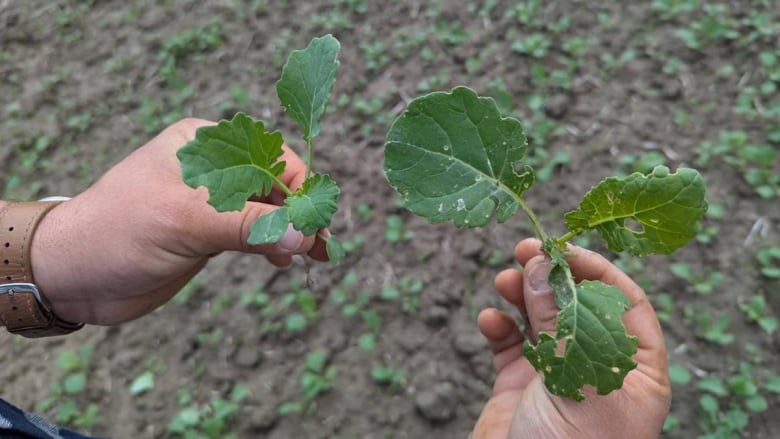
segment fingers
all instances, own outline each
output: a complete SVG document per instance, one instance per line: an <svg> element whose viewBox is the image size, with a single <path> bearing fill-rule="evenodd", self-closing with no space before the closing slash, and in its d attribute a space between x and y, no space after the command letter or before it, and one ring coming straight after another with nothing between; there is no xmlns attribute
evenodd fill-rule
<svg viewBox="0 0 780 439"><path fill-rule="evenodd" d="M524 240L517 244L515 251L516 259L521 265L525 266L528 261L535 256L542 256L545 254L542 250L542 243L537 239L530 238Z"/></svg>
<svg viewBox="0 0 780 439"><path fill-rule="evenodd" d="M305 236L290 225L280 240L276 243L257 245L249 245L247 241L250 235L252 224L261 216L269 213L279 207L268 204L248 201L243 211L231 212L218 212L206 205L205 201L206 193L202 193L203 205L196 201L190 204L194 206L203 206L202 210L192 207L192 217L189 234L193 240L205 241L209 245L211 254L223 251L237 251L268 255L289 256L308 252L313 246L315 242L315 236ZM290 265L286 258L272 258L271 262L277 265L283 266Z"/></svg>
<svg viewBox="0 0 780 439"><path fill-rule="evenodd" d="M527 315L523 294L523 276L521 272L515 269L508 269L499 273L496 277L495 282L495 286L502 297L518 308L523 315Z"/></svg>
<svg viewBox="0 0 780 439"><path fill-rule="evenodd" d="M493 356L493 362L497 375L494 385L494 396L505 393L518 392L526 388L528 384L536 375L530 363L522 357L522 346L524 338L517 325L509 315L493 308L489 308L482 311L478 317L478 327L487 340Z"/></svg>
<svg viewBox="0 0 780 439"><path fill-rule="evenodd" d="M317 232L316 237L314 244L311 249L308 253L309 256L318 261L325 262L329 261L327 250L327 244L326 240L331 236L329 229L322 229Z"/></svg>
<svg viewBox="0 0 780 439"><path fill-rule="evenodd" d="M266 257L268 261L272 264L277 267L284 268L290 266L292 263L292 255L271 254L267 254Z"/></svg>
<svg viewBox="0 0 780 439"><path fill-rule="evenodd" d="M525 260L525 271L521 273L513 269L502 271L496 278L496 287L502 297L517 307L525 317L527 322L530 326L529 335L532 342L536 343L539 331L554 333L558 309L554 301L552 290L547 283L547 276L551 267L549 261L539 254ZM528 252L529 256L535 252Z"/></svg>
<svg viewBox="0 0 780 439"><path fill-rule="evenodd" d="M523 293L528 322L531 328L530 333L533 343L537 342L539 332L545 332L552 334L556 333L556 323L559 310L555 302L552 288L547 282L547 277L552 266L549 259L537 255L526 262L523 278Z"/></svg>
<svg viewBox="0 0 780 439"><path fill-rule="evenodd" d="M285 168L283 172L279 177L282 182L294 191L303 185L303 183L306 178L306 163L288 146L283 144L283 153L279 160L286 162Z"/></svg>
<svg viewBox="0 0 780 439"><path fill-rule="evenodd" d="M496 371L500 371L508 364L520 358L522 353L521 346L524 339L518 327L509 315L493 308L490 308L482 310L478 316L477 322L479 330L487 340L490 348L493 354L493 361Z"/></svg>

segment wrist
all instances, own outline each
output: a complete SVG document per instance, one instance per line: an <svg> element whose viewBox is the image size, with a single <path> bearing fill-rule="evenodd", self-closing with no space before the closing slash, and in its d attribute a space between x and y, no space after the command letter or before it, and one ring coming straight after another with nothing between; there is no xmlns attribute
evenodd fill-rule
<svg viewBox="0 0 780 439"><path fill-rule="evenodd" d="M61 319L74 322L83 320L83 312L80 308L84 305L76 291L71 288L66 274L73 272L72 267L68 267L68 262L71 261L66 248L62 248L58 243L67 242L75 242L67 238L67 228L63 226L62 213L65 202L51 210L41 221L31 243L30 256L30 261L35 282L44 298L54 314ZM55 235L59 239L54 239Z"/></svg>
<svg viewBox="0 0 780 439"><path fill-rule="evenodd" d="M2 289L0 293L0 326L4 326L12 333L34 338L38 337L67 334L80 328L83 324L67 321L53 313L50 304L33 274L32 245L41 222L57 205L56 203L36 202L3 203L0 212L0 238L3 263L0 267Z"/></svg>

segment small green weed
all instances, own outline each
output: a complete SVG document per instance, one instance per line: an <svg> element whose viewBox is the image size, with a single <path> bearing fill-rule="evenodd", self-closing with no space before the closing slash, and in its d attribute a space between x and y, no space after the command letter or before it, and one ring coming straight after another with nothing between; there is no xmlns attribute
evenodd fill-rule
<svg viewBox="0 0 780 439"><path fill-rule="evenodd" d="M330 391L334 386L337 370L334 365L328 365L328 359L329 353L324 349L320 348L308 354L305 361L304 369L300 378L300 399L283 403L278 409L279 414L283 416L304 413L310 405L311 402L321 395Z"/></svg>
<svg viewBox="0 0 780 439"><path fill-rule="evenodd" d="M771 279L780 279L780 246L774 246L759 250L757 254L757 258L761 266L760 271L761 275Z"/></svg>
<svg viewBox="0 0 780 439"><path fill-rule="evenodd" d="M724 314L717 316L713 314L711 310L705 307L691 305L684 308L684 319L687 326L693 326L696 336L706 341L720 345L730 345L735 339L735 335L729 332L730 318Z"/></svg>
<svg viewBox="0 0 780 439"><path fill-rule="evenodd" d="M764 296L756 294L752 296L746 301L740 304L740 308L745 314L748 320L757 324L765 331L770 334L773 334L778 328L778 319L772 315L771 309L768 305Z"/></svg>
<svg viewBox="0 0 780 439"><path fill-rule="evenodd" d="M712 271L705 275L697 273L688 263L678 262L670 265L670 271L679 278L685 280L692 289L698 294L707 295L713 293L720 284L724 277L722 273L718 271Z"/></svg>
<svg viewBox="0 0 780 439"><path fill-rule="evenodd" d="M53 413L53 417L56 422L66 425L70 425L80 428L90 428L94 426L100 421L99 406L94 403L89 403L85 406L80 405L75 398L86 390L88 381L89 364L93 349L91 345L85 345L77 351L65 351L59 354L55 360L57 367L64 375L61 380L51 383L50 388L51 396L40 402L36 407L36 411L44 413Z"/></svg>
<svg viewBox="0 0 780 439"><path fill-rule="evenodd" d="M385 240L391 243L397 243L410 240L414 237L414 232L408 229L402 217L398 215L389 215L386 219Z"/></svg>
<svg viewBox="0 0 780 439"><path fill-rule="evenodd" d="M746 363L741 363L738 373L724 380L715 376L709 376L700 379L697 386L703 393L699 401L700 424L705 434L698 437L707 439L736 438L742 437L741 433L749 424L751 414L763 412L768 409L768 402L761 392L759 382L756 378L752 366Z"/></svg>
<svg viewBox="0 0 780 439"><path fill-rule="evenodd" d="M182 437L186 439L236 439L236 435L228 432L228 427L240 408L240 403L248 395L248 390L242 385L235 385L226 400L219 396L214 397L204 404L193 403L191 394L185 391L179 393L179 402L182 408L169 423L168 432L177 437Z"/></svg>
<svg viewBox="0 0 780 439"><path fill-rule="evenodd" d="M400 301L402 311L407 314L413 314L419 311L420 303L420 295L424 286L422 281L408 277L402 277L397 286L388 286L382 289L380 293L380 298L386 301Z"/></svg>
<svg viewBox="0 0 780 439"><path fill-rule="evenodd" d="M214 49L220 46L222 41L222 27L217 23L210 24L196 27L187 31L176 34L167 39L163 44L159 54L161 65L159 71L167 86L174 90L179 90L187 86L177 73L177 62L180 60L192 55L209 51Z"/></svg>
<svg viewBox="0 0 780 439"><path fill-rule="evenodd" d="M379 385L386 386L390 388L401 388L405 380L405 372L401 369L395 369L386 365L376 364L371 368L371 377L374 382Z"/></svg>

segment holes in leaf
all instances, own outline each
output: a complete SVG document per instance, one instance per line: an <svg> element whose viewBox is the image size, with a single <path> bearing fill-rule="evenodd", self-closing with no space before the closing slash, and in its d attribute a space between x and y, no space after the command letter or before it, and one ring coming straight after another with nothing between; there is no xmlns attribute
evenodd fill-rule
<svg viewBox="0 0 780 439"><path fill-rule="evenodd" d="M644 228L642 224L632 218L629 218L624 221L624 227L625 227L632 232L636 234L640 234L644 233Z"/></svg>

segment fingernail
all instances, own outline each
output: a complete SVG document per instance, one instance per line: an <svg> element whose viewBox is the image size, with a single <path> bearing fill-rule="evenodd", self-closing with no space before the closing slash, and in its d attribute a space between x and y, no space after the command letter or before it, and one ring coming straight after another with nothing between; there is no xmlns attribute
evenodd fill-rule
<svg viewBox="0 0 780 439"><path fill-rule="evenodd" d="M551 265L549 261L544 261L536 264L527 272L527 285L530 292L535 295L543 295L551 293L552 289L547 281L549 273L551 269Z"/></svg>
<svg viewBox="0 0 780 439"><path fill-rule="evenodd" d="M279 248L284 251L287 251L293 253L297 251L300 247L302 243L304 238L302 233L294 229L290 223L287 230L283 236L278 243Z"/></svg>

